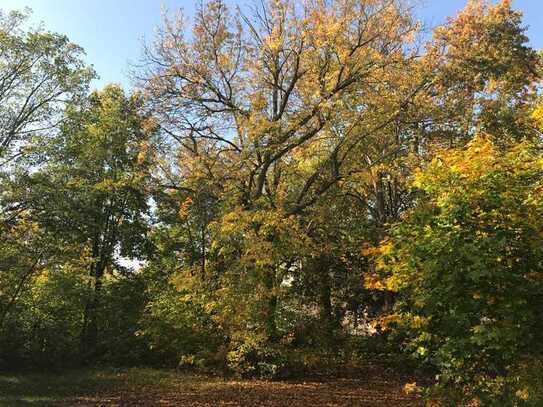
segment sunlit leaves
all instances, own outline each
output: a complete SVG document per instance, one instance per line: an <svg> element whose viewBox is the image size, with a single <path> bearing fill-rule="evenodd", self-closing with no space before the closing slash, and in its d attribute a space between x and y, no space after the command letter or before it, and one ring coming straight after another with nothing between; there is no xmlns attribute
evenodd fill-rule
<svg viewBox="0 0 543 407"><path fill-rule="evenodd" d="M84 52L80 47L70 42L66 36L37 29L25 27L28 14L19 12L0 12L0 168L9 159L24 155L25 149L35 133L50 133L59 123L62 110L67 102L75 100L85 95L89 81L95 76L92 68L86 66L82 59Z"/></svg>
<svg viewBox="0 0 543 407"><path fill-rule="evenodd" d="M399 318L413 334L408 345L416 349L422 346L429 350L432 362L443 373L441 384L465 386L464 390L485 400L495 391L505 397L511 389L515 390L514 377L507 375L511 366L515 366L527 351L534 352L539 344L541 328L537 310L541 305L543 265L543 200L540 192L543 175L541 145L523 141L502 152L487 136L477 136L465 149L449 150L440 154L425 168L416 173L413 185L424 193L418 206L406 214L405 219L393 228L390 239L381 247L379 267L386 276L384 281L388 288L399 292L403 299L398 306ZM423 325L416 323L412 316L431 320ZM469 379L476 370L478 379L471 383ZM486 381L473 384L484 377Z"/></svg>

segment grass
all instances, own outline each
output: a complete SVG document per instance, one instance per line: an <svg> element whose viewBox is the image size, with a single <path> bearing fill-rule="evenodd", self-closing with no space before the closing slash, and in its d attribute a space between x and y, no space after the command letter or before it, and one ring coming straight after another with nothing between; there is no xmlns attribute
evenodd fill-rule
<svg viewBox="0 0 543 407"><path fill-rule="evenodd" d="M98 394L109 391L124 384L121 375L113 370L72 370L60 373L55 372L43 373L0 373L0 405L10 406L15 405L53 405L75 396L84 396Z"/></svg>
<svg viewBox="0 0 543 407"><path fill-rule="evenodd" d="M412 379L387 372L369 370L351 378L334 378L276 382L227 379L178 372L171 370L140 368L121 369L103 368L41 373L0 373L0 406L175 406L305 406L411 406L420 405L420 401L413 395L404 394L402 387Z"/></svg>
<svg viewBox="0 0 543 407"><path fill-rule="evenodd" d="M190 382L202 383L212 381L212 378L203 378L193 375L183 375L171 370L140 368L121 369L113 368L104 368L100 369L80 369L55 372L32 372L0 373L0 406L25 405L32 405L43 406L86 401L91 405L93 400L114 403L116 398L126 393L140 394L146 388L152 388L156 391L166 391L186 385Z"/></svg>

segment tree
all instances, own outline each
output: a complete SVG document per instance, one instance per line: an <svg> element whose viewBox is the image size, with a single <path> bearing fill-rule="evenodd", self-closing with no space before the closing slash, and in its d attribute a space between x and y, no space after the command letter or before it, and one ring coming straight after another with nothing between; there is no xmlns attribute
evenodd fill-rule
<svg viewBox="0 0 543 407"><path fill-rule="evenodd" d="M345 207L338 203L338 196L349 196L352 212L358 212L372 233L356 231L351 240L376 245L386 234L389 223L400 219L401 213L413 205L413 196L405 182L415 167L429 157L435 145L466 143L478 128L492 130L505 141L530 133L529 107L534 95L539 61L534 50L527 46L520 15L505 0L494 6L475 0L445 26L438 28L423 49L416 46L417 27L404 3L397 1L292 2L288 1L261 2L249 10L232 13L223 1L204 2L196 14L190 39L183 34L188 26L182 15L167 20L154 45L146 50L146 66L139 76L147 104L175 151L173 164L161 176L171 198L179 200L177 207L190 207L188 219L196 220L202 195L213 201L213 215L206 217L200 245L189 244L192 253L199 252L207 274L219 280L218 286L232 293L238 304L242 303L236 294L253 290L257 313L262 323L252 322L272 342L282 336L275 322L289 269L327 278L314 247L327 246L330 231L338 225L323 223L321 214L329 209ZM338 266L348 251L337 250L328 263ZM321 294L321 308L329 308L326 296ZM390 306L393 298L388 294L383 302ZM337 215L328 211L330 221Z"/></svg>
<svg viewBox="0 0 543 407"><path fill-rule="evenodd" d="M415 169L431 159L436 147L464 146L478 132L492 132L496 143L506 145L526 137L538 137L530 115L540 79L541 62L534 49L528 45L521 13L512 9L510 1L501 1L494 5L484 1L470 1L464 9L442 26L436 28L431 39L424 46L424 50L407 71L389 78L379 97L372 99L377 114L389 110L407 82L427 83L400 112L393 122L381 129L357 149L361 159L348 162L352 176L345 179L343 189L368 209L370 224L374 231L367 244L377 244L386 236L389 225L401 220L401 215L415 203L416 196L406 183ZM394 294L383 292L384 305L392 305ZM368 103L366 98L358 103Z"/></svg>
<svg viewBox="0 0 543 407"><path fill-rule="evenodd" d="M25 153L28 143L34 135L50 131L59 124L62 110L65 104L85 95L89 81L94 77L94 71L83 62L84 52L80 47L70 42L66 36L37 29L24 29L25 21L28 17L28 12L15 12L5 13L0 10L0 167L8 161Z"/></svg>
<svg viewBox="0 0 543 407"><path fill-rule="evenodd" d="M0 268L2 272L0 282L0 333L3 329L4 322L23 291L30 285L32 281L41 271L54 251L46 234L41 230L37 224L31 222L23 215L14 217L0 225Z"/></svg>
<svg viewBox="0 0 543 407"><path fill-rule="evenodd" d="M510 0L503 0L493 4L485 0L471 0L454 18L434 31L434 37L425 56L426 63L435 68L435 89L428 96L432 98L429 118L421 124L441 142L454 146L462 145L478 132L492 133L495 137L507 140L535 136L527 114L536 96L537 84L541 77L541 61L536 51L529 46L525 28L522 24L522 12L512 9Z"/></svg>
<svg viewBox="0 0 543 407"><path fill-rule="evenodd" d="M416 28L405 8L397 1L349 1L338 3L307 2L302 5L287 1L261 2L249 15L239 12L233 17L223 1L210 1L202 6L196 14L192 39L185 39L183 17L167 21L153 49L147 50L148 70L142 74L147 102L163 131L178 141L185 166L179 185L186 188L205 178L205 185L212 185L214 196L219 197L225 231L231 219L239 214L240 228L248 227L247 233L257 237L267 248L279 254L280 247L271 249L281 231L270 231L264 236L258 231L268 229L267 219L276 225L293 215L298 215L313 204L344 176L340 168L364 137L392 121L404 100L400 100L387 114L375 121L371 113L361 108L353 122L337 123L356 94L375 94L385 72L396 72L407 64L410 40ZM275 337L275 313L277 298L273 293L280 284L280 269L285 268L292 259L270 255L275 261L262 260L259 272L268 295L268 336ZM365 119L366 134L351 134L350 127ZM404 96L408 100L418 89L417 83Z"/></svg>
<svg viewBox="0 0 543 407"><path fill-rule="evenodd" d="M100 320L100 303L104 274L108 271L125 269L120 262L121 257L140 258L146 249L150 158L147 146L152 136L153 128L147 125L146 118L139 113L140 102L137 96L127 98L118 86L112 85L99 92L93 93L83 105L73 104L68 107L65 119L57 136L41 139L40 158L32 157L40 165L30 173L24 171L11 178L7 188L11 205L22 207L26 216L66 245L65 251L71 250L71 256L75 252L87 265L93 288L86 305L82 338L82 347L86 356L93 357L96 350Z"/></svg>
<svg viewBox="0 0 543 407"><path fill-rule="evenodd" d="M406 326L410 333L406 345L413 354L436 368L439 385L459 392L448 394L463 400L475 397L485 404L497 403L510 405L517 396L524 397L526 383L517 377L531 357L541 357L541 325L540 310L543 304L543 246L542 201L543 157L540 143L521 142L503 152L493 144L489 137L478 136L464 149L442 151L424 168L416 173L413 186L421 192L417 204L390 232L390 236L380 247L380 268L386 287L399 293L401 299L391 320Z"/></svg>

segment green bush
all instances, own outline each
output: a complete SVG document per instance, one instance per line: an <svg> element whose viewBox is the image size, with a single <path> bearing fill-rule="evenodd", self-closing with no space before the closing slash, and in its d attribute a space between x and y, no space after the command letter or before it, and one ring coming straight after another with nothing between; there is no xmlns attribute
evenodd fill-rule
<svg viewBox="0 0 543 407"><path fill-rule="evenodd" d="M182 363L182 358L188 355L199 355L206 352L211 360L212 355L224 343L224 338L219 327L213 321L208 314L197 303L185 298L185 294L171 287L165 286L161 292L155 293L147 304L140 320L140 329L137 334L145 338L158 363L175 367Z"/></svg>
<svg viewBox="0 0 543 407"><path fill-rule="evenodd" d="M244 377L257 377L263 379L273 379L282 376L287 364L287 360L283 353L278 350L265 345L260 346L252 343L243 343L227 354L227 362L228 366L234 373Z"/></svg>
<svg viewBox="0 0 543 407"><path fill-rule="evenodd" d="M60 367L73 365L79 363L79 337L82 327L81 318L86 291L85 280L84 276L73 273L67 270L44 271L35 278L32 286L23 291L7 316L3 326L0 330L0 363L0 369L10 369L32 367Z"/></svg>

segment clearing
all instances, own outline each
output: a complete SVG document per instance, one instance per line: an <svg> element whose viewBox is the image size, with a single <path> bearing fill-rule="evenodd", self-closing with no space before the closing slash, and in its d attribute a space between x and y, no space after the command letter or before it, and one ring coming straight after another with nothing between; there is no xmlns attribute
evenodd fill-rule
<svg viewBox="0 0 543 407"><path fill-rule="evenodd" d="M282 381L240 380L178 372L173 370L138 368L121 369L104 368L41 373L0 373L0 406L206 406L308 406L313 407L330 406L419 406L422 402L414 395L405 393L402 386L415 380L411 377L397 374L384 369L368 368L348 377L329 377Z"/></svg>

